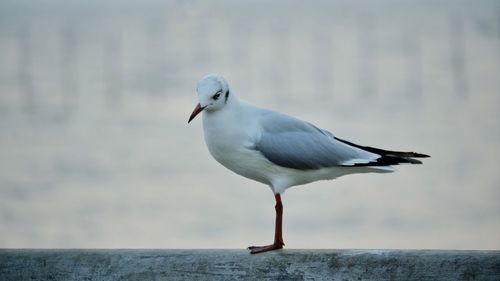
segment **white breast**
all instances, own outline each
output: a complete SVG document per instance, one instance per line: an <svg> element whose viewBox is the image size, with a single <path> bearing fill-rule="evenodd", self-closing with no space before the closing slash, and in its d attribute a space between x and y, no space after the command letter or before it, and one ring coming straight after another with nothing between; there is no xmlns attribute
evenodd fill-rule
<svg viewBox="0 0 500 281"><path fill-rule="evenodd" d="M235 106L226 108L213 112L203 112L203 122L204 136L206 144L210 153L216 160L227 168L238 174L271 186L270 176L273 165L259 152L253 149L255 143L260 137L260 129L256 120L251 118L244 108Z"/></svg>

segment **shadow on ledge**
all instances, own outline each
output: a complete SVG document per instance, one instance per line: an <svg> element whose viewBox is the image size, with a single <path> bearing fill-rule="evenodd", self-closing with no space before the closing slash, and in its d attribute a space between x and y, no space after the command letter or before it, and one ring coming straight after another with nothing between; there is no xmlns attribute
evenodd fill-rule
<svg viewBox="0 0 500 281"><path fill-rule="evenodd" d="M441 280L500 280L500 251L385 250L284 250L256 255L251 255L245 250L132 250L56 249L0 249L0 280L159 280Z"/></svg>

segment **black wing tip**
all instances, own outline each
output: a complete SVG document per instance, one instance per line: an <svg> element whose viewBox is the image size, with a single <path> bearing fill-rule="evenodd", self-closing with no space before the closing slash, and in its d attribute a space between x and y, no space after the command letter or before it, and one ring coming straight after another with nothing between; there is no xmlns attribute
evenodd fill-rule
<svg viewBox="0 0 500 281"><path fill-rule="evenodd" d="M408 162L400 162L402 163L417 164L422 164L422 161L416 159L410 158L402 158Z"/></svg>
<svg viewBox="0 0 500 281"><path fill-rule="evenodd" d="M372 147L368 146L364 146L358 145L348 141L335 137L335 139L348 145L350 145L369 152L381 155L383 159L383 157L389 157L401 159L406 159L409 161L407 162L412 162L412 161L407 159L409 159L414 158L430 158L431 156L426 154L414 152L391 151ZM413 159L412 160L416 161L421 163L420 161Z"/></svg>
<svg viewBox="0 0 500 281"><path fill-rule="evenodd" d="M415 154L411 157L418 158L429 158L432 156L425 154L412 152Z"/></svg>
<svg viewBox="0 0 500 281"><path fill-rule="evenodd" d="M423 153L409 152L404 152L388 151L384 151L387 153L377 153L380 154L382 156L387 156L403 158L430 158L430 155L422 154Z"/></svg>
<svg viewBox="0 0 500 281"><path fill-rule="evenodd" d="M422 164L422 161L413 158L403 157L399 157L387 155L384 155L371 162L365 163L361 163L353 165L354 166L363 167L384 166L390 166L404 164Z"/></svg>

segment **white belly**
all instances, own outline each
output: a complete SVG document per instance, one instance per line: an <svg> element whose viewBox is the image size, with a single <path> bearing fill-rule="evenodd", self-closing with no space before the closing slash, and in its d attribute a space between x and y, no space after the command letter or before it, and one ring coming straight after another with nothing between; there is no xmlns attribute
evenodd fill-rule
<svg viewBox="0 0 500 281"><path fill-rule="evenodd" d="M240 175L257 181L268 185L272 185L270 175L273 167L270 162L266 159L257 151L242 147L232 147L228 146L222 147L219 145L209 145L209 150L212 156L221 164L232 171Z"/></svg>

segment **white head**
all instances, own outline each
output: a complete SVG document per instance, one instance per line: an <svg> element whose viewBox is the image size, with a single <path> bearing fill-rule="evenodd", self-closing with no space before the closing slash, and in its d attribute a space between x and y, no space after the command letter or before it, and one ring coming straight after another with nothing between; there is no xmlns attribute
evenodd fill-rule
<svg viewBox="0 0 500 281"><path fill-rule="evenodd" d="M211 74L206 76L199 81L197 85L198 103L191 115L189 119L188 123L198 115L202 110L210 111L214 111L219 110L225 106L228 102L231 94L229 86L227 82L221 75L215 74Z"/></svg>

